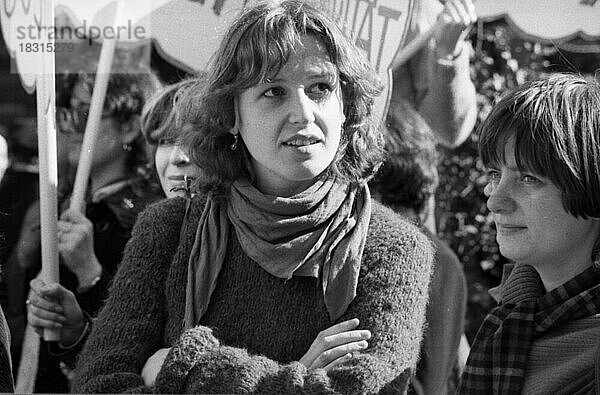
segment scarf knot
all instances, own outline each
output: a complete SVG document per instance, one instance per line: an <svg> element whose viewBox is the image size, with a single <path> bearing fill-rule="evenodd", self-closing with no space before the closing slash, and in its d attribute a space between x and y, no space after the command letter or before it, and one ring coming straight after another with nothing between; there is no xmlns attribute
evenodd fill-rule
<svg viewBox="0 0 600 395"><path fill-rule="evenodd" d="M232 184L227 200L218 200L209 194L200 220L188 264L188 280L186 294L185 328L194 327L206 311L220 271L225 261L229 238L233 229L245 254L271 275L288 280L293 276L321 277L324 299L331 320L334 321L342 315L356 295L356 289L362 255L366 239L371 210L370 194L367 185L354 185L342 182L335 178L323 178L304 191L291 197L280 197L264 195L246 180L238 180Z"/></svg>

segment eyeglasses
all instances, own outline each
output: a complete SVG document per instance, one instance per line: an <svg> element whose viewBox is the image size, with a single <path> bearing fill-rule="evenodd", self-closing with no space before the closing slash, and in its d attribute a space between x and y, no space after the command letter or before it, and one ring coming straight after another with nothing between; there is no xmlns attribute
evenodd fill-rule
<svg viewBox="0 0 600 395"><path fill-rule="evenodd" d="M84 134L90 108L89 106L80 106L76 107L57 107L57 125L60 132L67 134ZM113 113L109 110L104 110L102 113L101 118L109 118Z"/></svg>

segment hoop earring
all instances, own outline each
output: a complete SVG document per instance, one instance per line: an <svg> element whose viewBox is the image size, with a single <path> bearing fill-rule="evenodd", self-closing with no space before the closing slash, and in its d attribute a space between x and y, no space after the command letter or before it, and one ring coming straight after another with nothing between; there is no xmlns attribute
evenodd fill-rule
<svg viewBox="0 0 600 395"><path fill-rule="evenodd" d="M236 150L238 146L239 134L235 133L237 134L233 134L234 141L230 146L231 151L235 151Z"/></svg>
<svg viewBox="0 0 600 395"><path fill-rule="evenodd" d="M125 152L131 152L133 149L132 145L127 143L123 143L122 148Z"/></svg>

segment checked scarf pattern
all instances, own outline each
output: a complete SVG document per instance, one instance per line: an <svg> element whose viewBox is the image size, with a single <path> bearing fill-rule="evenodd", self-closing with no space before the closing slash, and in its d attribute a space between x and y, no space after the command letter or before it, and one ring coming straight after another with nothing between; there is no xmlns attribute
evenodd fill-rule
<svg viewBox="0 0 600 395"><path fill-rule="evenodd" d="M530 265L515 265L502 289L502 302L485 319L476 336L469 355L458 393L463 394L514 394L521 393L529 349L533 339L540 337L549 330L567 322L591 316L600 313L600 270L595 266L588 269L557 288L545 294L542 282L536 270Z"/></svg>

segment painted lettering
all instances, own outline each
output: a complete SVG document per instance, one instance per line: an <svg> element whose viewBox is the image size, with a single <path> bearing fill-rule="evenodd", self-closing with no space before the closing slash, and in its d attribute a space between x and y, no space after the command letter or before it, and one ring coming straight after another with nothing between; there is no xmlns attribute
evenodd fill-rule
<svg viewBox="0 0 600 395"><path fill-rule="evenodd" d="M5 0L3 3L3 8L5 15L6 15L10 18L14 12L16 7L16 1L18 0L13 0L12 5L13 6L9 6L10 2L10 0Z"/></svg>
<svg viewBox="0 0 600 395"><path fill-rule="evenodd" d="M375 6L373 2L366 0L367 4L368 4L356 37L356 45L366 51L367 57L372 62L371 55L372 44L373 34L373 11ZM368 28L366 31L367 35L366 39L364 36L365 32L365 26L368 22Z"/></svg>
<svg viewBox="0 0 600 395"><path fill-rule="evenodd" d="M377 59L375 66L378 71L381 65L381 60L383 52L383 49L389 25L389 20L392 19L398 21L403 12L383 6L380 6L378 10L378 15L384 17L384 20L380 43Z"/></svg>

